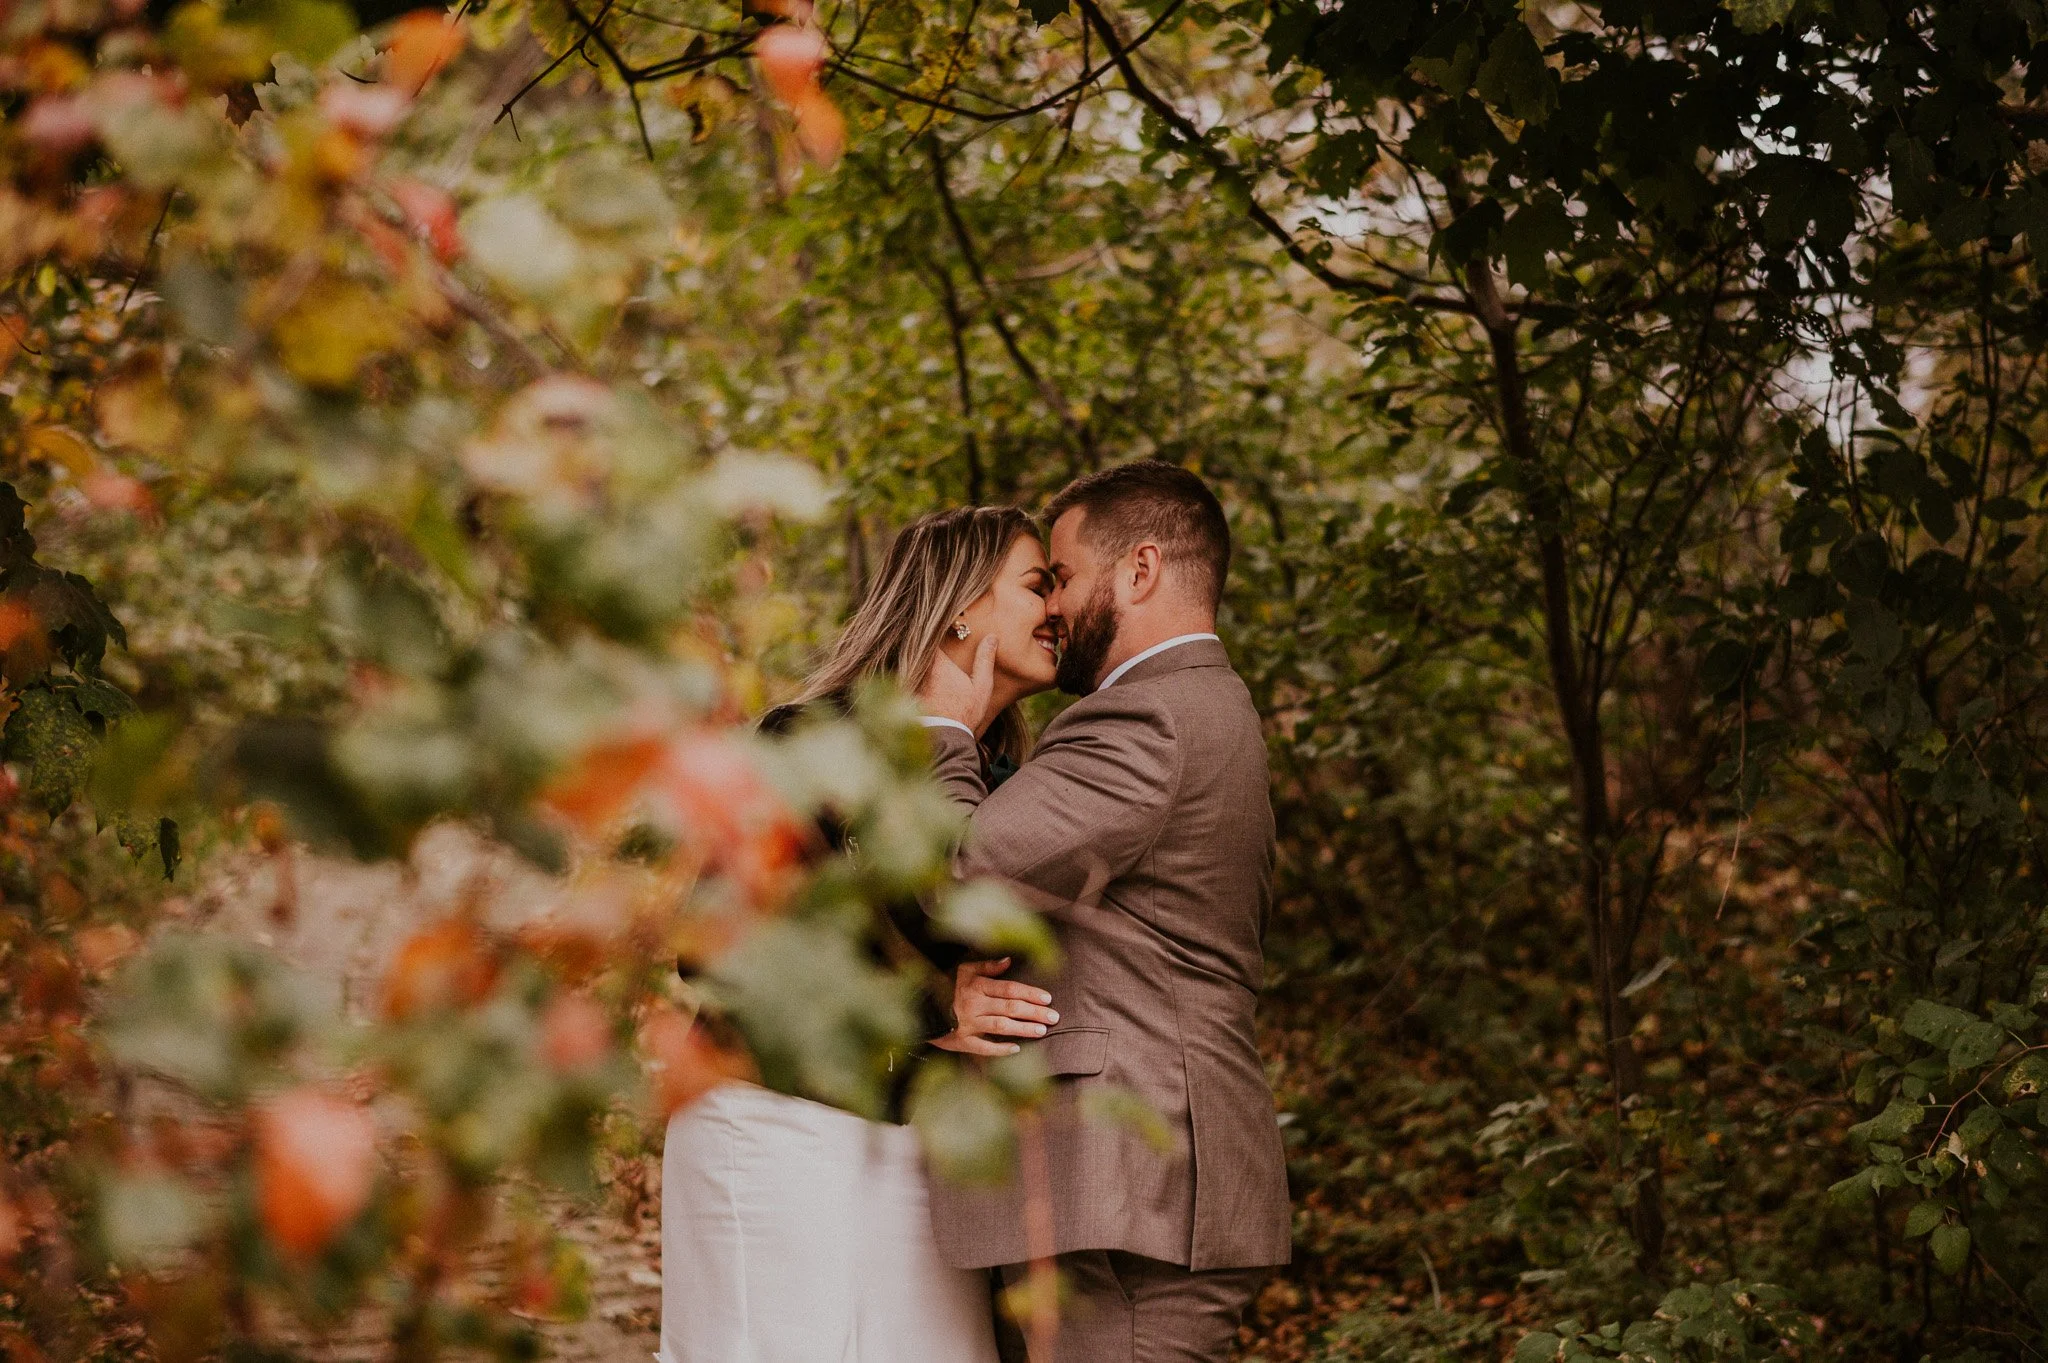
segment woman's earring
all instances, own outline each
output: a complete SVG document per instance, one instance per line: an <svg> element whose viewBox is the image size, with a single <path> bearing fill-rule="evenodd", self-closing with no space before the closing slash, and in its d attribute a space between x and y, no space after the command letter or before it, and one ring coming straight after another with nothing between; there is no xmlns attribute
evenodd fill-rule
<svg viewBox="0 0 2048 1363"><path fill-rule="evenodd" d="M952 628L956 638L963 641L969 637L971 633L970 627L963 621L957 621Z"/></svg>

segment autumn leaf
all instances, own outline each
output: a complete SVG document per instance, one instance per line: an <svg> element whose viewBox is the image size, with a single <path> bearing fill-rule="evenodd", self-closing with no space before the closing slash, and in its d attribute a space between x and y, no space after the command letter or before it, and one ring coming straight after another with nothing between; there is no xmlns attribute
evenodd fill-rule
<svg viewBox="0 0 2048 1363"><path fill-rule="evenodd" d="M844 149L846 141L846 126L844 117L832 100L821 91L815 89L806 93L793 104L799 142L805 153L814 163L827 167L836 164Z"/></svg>
<svg viewBox="0 0 2048 1363"><path fill-rule="evenodd" d="M463 255L463 245L457 224L457 212L454 198L444 190L414 178L402 177L390 182L389 191L411 230L425 241L441 263L451 264Z"/></svg>
<svg viewBox="0 0 2048 1363"><path fill-rule="evenodd" d="M719 1046L707 1037L703 1030L672 1009L662 1009L649 1018L640 1029L638 1041L664 1117L692 1104L719 1084L752 1078L752 1064L742 1055Z"/></svg>
<svg viewBox="0 0 2048 1363"><path fill-rule="evenodd" d="M561 994L551 1001L540 1020L541 1054L548 1067L562 1076L586 1073L600 1066L611 1050L612 1034L610 1019L599 1005L583 994Z"/></svg>
<svg viewBox="0 0 2048 1363"><path fill-rule="evenodd" d="M421 9L402 16L393 27L391 40L384 57L384 78L409 98L417 97L429 81L459 53L465 44L466 30L462 23L452 21L446 11Z"/></svg>
<svg viewBox="0 0 2048 1363"><path fill-rule="evenodd" d="M257 1193L262 1222L271 1239L289 1253L306 1258L323 1250L368 1202L376 1174L375 1127L364 1108L309 1086L285 1092L260 1107L256 1119Z"/></svg>
<svg viewBox="0 0 2048 1363"><path fill-rule="evenodd" d="M765 80L778 99L793 107L803 98L816 91L818 75L829 55L829 47L823 35L815 28L807 25L777 24L762 31L755 41L755 58Z"/></svg>
<svg viewBox="0 0 2048 1363"><path fill-rule="evenodd" d="M386 974L382 1003L387 1017L406 1020L436 1010L471 1006L489 995L497 983L498 965L496 953L480 927L467 917L451 917L412 936L401 945Z"/></svg>
<svg viewBox="0 0 2048 1363"><path fill-rule="evenodd" d="M586 750L559 780L551 785L540 798L543 805L566 819L588 837L620 816L638 796L645 780L662 762L668 749L659 737L645 736L608 741Z"/></svg>

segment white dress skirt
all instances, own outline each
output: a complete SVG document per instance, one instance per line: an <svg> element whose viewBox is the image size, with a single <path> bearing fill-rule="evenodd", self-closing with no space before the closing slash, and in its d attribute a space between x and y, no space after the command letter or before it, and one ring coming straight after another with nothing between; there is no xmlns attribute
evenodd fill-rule
<svg viewBox="0 0 2048 1363"><path fill-rule="evenodd" d="M662 1195L663 1301L659 1363L997 1363L987 1275L943 1264L935 1247L919 1143L913 1128L871 1122L833 1108L734 1082L721 1086L671 1118L666 1134Z"/></svg>

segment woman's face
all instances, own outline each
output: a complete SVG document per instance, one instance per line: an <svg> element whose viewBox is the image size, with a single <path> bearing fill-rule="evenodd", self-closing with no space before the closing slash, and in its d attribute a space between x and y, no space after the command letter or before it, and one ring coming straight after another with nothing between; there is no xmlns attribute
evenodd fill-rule
<svg viewBox="0 0 2048 1363"><path fill-rule="evenodd" d="M1016 700L1051 688L1057 671L1056 634L1048 619L1046 600L1053 584L1045 553L1036 535L1021 535L1015 540L991 588L961 614L971 633L962 641L949 632L943 641L947 655L963 668L971 668L975 650L984 636L996 638L994 711L998 711Z"/></svg>

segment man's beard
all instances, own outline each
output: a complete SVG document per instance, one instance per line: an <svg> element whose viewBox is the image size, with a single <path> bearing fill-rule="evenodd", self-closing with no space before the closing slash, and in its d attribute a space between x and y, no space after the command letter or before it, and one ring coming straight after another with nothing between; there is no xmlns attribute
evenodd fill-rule
<svg viewBox="0 0 2048 1363"><path fill-rule="evenodd" d="M1060 690L1077 697L1089 694L1094 688L1119 631L1120 619L1114 597L1113 583L1105 577L1077 615L1069 616L1065 622L1065 636L1054 681Z"/></svg>

